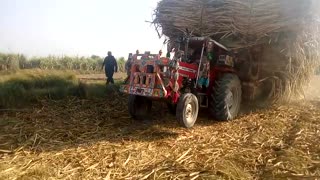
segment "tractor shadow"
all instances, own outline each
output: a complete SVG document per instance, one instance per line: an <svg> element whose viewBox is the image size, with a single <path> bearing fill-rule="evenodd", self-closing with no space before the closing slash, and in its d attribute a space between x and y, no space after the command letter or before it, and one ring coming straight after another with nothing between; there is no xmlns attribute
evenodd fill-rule
<svg viewBox="0 0 320 180"><path fill-rule="evenodd" d="M159 102L155 102L153 105L153 112L151 117L149 123L154 125L155 124L166 127L173 128L181 127L181 125L177 122L176 117L176 116L170 113L165 103ZM209 126L218 125L222 123L227 123L231 121L220 121L215 119L211 114L211 113L208 108L200 108L199 111L197 120L194 128L196 128L196 126ZM235 120L239 119L243 117L260 111L264 111L270 109L270 105L269 107L268 104L256 104L242 103L241 108L238 116Z"/></svg>
<svg viewBox="0 0 320 180"><path fill-rule="evenodd" d="M178 123L175 116L170 114L165 103L155 102L152 113L149 119L142 121L138 121L134 120L129 116L127 108L127 96L113 96L108 98L96 99L91 99L69 98L55 101L45 100L38 104L28 108L28 111L8 112L0 112L0 149L5 150L12 153L16 150L21 148L34 152L60 151L61 150L100 143L117 144L136 142L153 142L171 139L176 139L184 129ZM205 126L215 126L225 122L216 121L209 116L209 112L205 109L201 109L199 113L199 117L194 128Z"/></svg>
<svg viewBox="0 0 320 180"><path fill-rule="evenodd" d="M178 128L182 127L177 121L176 115L172 114L169 110L166 104L161 102L155 102L153 105L153 110L152 117L150 123L154 124L152 125L158 124L156 125L161 126L167 128ZM214 120L210 114L209 110L206 108L200 108L199 111L197 120L194 128L196 128L196 126L212 126L212 125L221 123L221 121L218 121Z"/></svg>

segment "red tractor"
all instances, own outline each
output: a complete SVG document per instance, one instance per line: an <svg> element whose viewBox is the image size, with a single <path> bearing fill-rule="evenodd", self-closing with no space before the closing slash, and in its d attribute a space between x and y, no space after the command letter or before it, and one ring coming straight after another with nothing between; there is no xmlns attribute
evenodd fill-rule
<svg viewBox="0 0 320 180"><path fill-rule="evenodd" d="M241 83L234 68L234 56L227 48L212 39L199 37L193 38L186 38L180 41L175 48L174 58L161 58L157 55L148 53L134 56L131 67L131 73L128 83L121 86L120 91L129 94L128 110L130 114L133 118L138 120L143 118L151 112L152 101L159 100L166 102L171 113L175 114L179 123L184 127L189 128L193 127L197 119L200 108L208 108L211 115L217 120L232 120L237 116L240 108L242 91L241 88ZM180 47L184 47L182 51Z"/></svg>

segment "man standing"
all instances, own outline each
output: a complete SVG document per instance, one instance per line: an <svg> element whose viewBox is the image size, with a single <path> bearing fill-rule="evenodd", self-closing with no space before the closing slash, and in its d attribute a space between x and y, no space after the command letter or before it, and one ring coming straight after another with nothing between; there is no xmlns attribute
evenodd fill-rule
<svg viewBox="0 0 320 180"><path fill-rule="evenodd" d="M104 60L102 67L102 70L104 66L105 68L105 74L107 78L107 83L105 84L109 84L111 81L112 85L113 83L114 85L113 74L118 71L118 66L116 60L110 51L109 50L108 55Z"/></svg>

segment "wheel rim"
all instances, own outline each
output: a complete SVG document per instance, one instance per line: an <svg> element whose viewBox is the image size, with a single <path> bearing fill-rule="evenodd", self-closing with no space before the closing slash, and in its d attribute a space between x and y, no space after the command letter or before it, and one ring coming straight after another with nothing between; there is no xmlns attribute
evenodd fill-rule
<svg viewBox="0 0 320 180"><path fill-rule="evenodd" d="M236 104L238 97L239 99L239 94L236 88L233 88L229 90L228 91L226 95L225 101L228 113L228 119L232 119L234 115L237 110L238 106L238 104Z"/></svg>
<svg viewBox="0 0 320 180"><path fill-rule="evenodd" d="M225 101L228 108L229 109L231 109L233 105L233 102L235 97L233 93L231 93L233 92L229 90L227 93Z"/></svg>
<svg viewBox="0 0 320 180"><path fill-rule="evenodd" d="M194 109L191 103L190 103L188 104L187 104L185 112L186 121L189 123L192 123L194 118L193 119L194 115L194 112L195 114Z"/></svg>

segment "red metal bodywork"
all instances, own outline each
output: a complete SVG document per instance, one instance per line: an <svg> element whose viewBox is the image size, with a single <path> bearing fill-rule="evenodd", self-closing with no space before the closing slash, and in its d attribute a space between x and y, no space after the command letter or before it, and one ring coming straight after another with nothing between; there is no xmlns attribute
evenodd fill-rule
<svg viewBox="0 0 320 180"><path fill-rule="evenodd" d="M230 67L225 67L215 66L211 68L210 67L210 72L209 76L210 80L209 87L207 90L207 95L210 95L211 94L214 87L214 84L217 79L218 79L221 74L228 73L236 73L234 69Z"/></svg>
<svg viewBox="0 0 320 180"><path fill-rule="evenodd" d="M166 88L167 92L168 92L166 97L167 99L171 99L172 103L177 103L180 96L181 95L179 89L181 88L183 79L185 78L190 79L196 79L197 77L198 65L196 64L191 64L183 62L178 62L177 69L173 70L172 70L171 74L170 85ZM180 87L175 87L175 86L179 86ZM175 76L176 74L176 78Z"/></svg>
<svg viewBox="0 0 320 180"><path fill-rule="evenodd" d="M135 58L132 64L131 71L130 80L128 84L121 86L120 91L124 93L136 95L144 96L155 99L166 99L176 104L181 94L180 90L182 87L184 78L189 79L196 80L198 75L198 64L194 63L192 64L184 62L172 61L167 58L160 58L157 56L153 56L148 58L139 60ZM206 93L208 95L212 93L213 86L215 81L219 76L219 74L229 72L234 73L233 68L229 67L212 66L210 69L209 76L210 81L209 86ZM201 91L200 88L196 90Z"/></svg>
<svg viewBox="0 0 320 180"><path fill-rule="evenodd" d="M159 98L163 98L167 96L167 92L165 88L166 84L163 80L168 79L163 71L163 67L168 67L169 63L169 58L158 58L156 55L155 57L138 60L139 59L134 59L132 63L131 70L130 80L128 84L123 85L120 87L120 91L125 93L149 97ZM152 68L151 72L148 68Z"/></svg>

